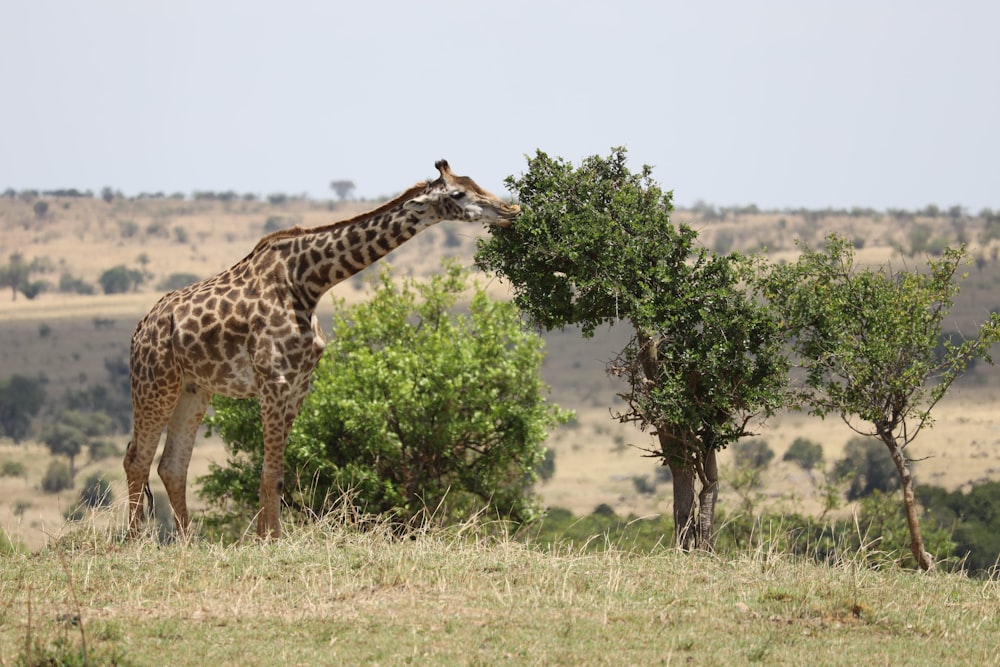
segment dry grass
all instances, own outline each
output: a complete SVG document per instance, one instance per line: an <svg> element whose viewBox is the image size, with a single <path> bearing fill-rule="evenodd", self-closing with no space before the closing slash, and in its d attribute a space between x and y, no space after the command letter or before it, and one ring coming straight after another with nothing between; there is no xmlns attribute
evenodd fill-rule
<svg viewBox="0 0 1000 667"><path fill-rule="evenodd" d="M427 530L399 540L381 525L359 528L336 517L313 526L294 528L278 543L158 545L149 540L126 544L97 524L86 524L38 554L10 556L0 571L0 665L43 655L77 655L84 649L99 662L117 656L120 665L169 662L173 665L476 664L606 665L687 662L698 664L992 664L995 660L995 637L1000 628L998 581L972 581L957 575L925 575L895 570L880 572L863 567L860 555L847 553L839 566L816 566L762 550L730 560L667 550L642 557L611 546L594 554L562 549L544 553L473 523L452 531Z"/></svg>

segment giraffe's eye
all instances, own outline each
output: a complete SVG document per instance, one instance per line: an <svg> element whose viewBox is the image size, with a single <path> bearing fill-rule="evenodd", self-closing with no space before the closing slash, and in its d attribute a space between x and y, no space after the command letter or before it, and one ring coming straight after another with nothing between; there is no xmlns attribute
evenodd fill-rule
<svg viewBox="0 0 1000 667"><path fill-rule="evenodd" d="M463 199L466 195L466 193L460 190L455 190L450 193L450 196L452 199L459 200Z"/></svg>

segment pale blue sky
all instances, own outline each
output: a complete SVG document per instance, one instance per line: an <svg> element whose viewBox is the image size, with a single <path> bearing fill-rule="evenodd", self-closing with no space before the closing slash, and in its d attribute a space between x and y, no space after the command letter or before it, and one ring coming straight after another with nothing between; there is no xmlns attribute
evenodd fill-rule
<svg viewBox="0 0 1000 667"><path fill-rule="evenodd" d="M646 162L682 206L701 200L723 206L920 208L927 205L1000 208L1000 1L863 1L548 2L544 0L379 2L284 1L278 2L0 0L0 188L118 188L125 193L212 190L301 193L327 198L331 179L353 179L362 198L392 194L435 173L432 164L439 158L499 193L505 176L525 170L525 156L539 149L574 161L625 144L635 167Z"/></svg>

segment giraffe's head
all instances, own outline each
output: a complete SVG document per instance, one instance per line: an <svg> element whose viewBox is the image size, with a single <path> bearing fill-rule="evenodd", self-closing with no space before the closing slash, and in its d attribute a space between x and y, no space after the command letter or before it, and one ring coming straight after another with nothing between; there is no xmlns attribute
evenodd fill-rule
<svg viewBox="0 0 1000 667"><path fill-rule="evenodd" d="M469 177L455 175L451 170L447 161L442 159L436 162L435 166L441 174L438 178L426 184L420 193L405 204L406 208L423 212L432 208L442 219L475 221L506 228L520 212L520 207L515 204L509 204L479 186Z"/></svg>

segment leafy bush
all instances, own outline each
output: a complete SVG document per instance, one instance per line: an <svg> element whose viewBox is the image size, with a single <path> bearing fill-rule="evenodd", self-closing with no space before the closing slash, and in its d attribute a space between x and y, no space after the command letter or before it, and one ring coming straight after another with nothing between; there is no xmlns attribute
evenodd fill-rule
<svg viewBox="0 0 1000 667"><path fill-rule="evenodd" d="M80 503L89 508L107 507L112 504L114 497L110 484L101 473L95 473L87 477L83 484L80 494Z"/></svg>
<svg viewBox="0 0 1000 667"><path fill-rule="evenodd" d="M200 277L194 274L188 273L173 273L158 284L157 289L163 291L173 291L185 287L198 281Z"/></svg>
<svg viewBox="0 0 1000 667"><path fill-rule="evenodd" d="M834 477L839 480L850 479L847 491L847 500L854 500L865 497L876 491L886 493L894 491L900 487L899 475L886 446L879 441L870 437L859 436L850 440L846 445L844 455L834 466Z"/></svg>
<svg viewBox="0 0 1000 667"><path fill-rule="evenodd" d="M19 442L28 435L33 417L38 414L45 401L46 393L41 380L29 378L19 375L14 375L6 380L0 382L0 434L5 435L13 439L15 443Z"/></svg>
<svg viewBox="0 0 1000 667"><path fill-rule="evenodd" d="M94 440L89 443L88 448L89 457L91 461L98 461L113 457L120 456L122 453L119 447L113 442L106 440Z"/></svg>
<svg viewBox="0 0 1000 667"><path fill-rule="evenodd" d="M125 265L118 265L104 271L101 275L98 280L105 294L111 294L126 293L133 290L139 286L145 279L141 271L127 268Z"/></svg>
<svg viewBox="0 0 1000 667"><path fill-rule="evenodd" d="M93 286L80 278L74 277L66 271L61 275L58 287L58 291L62 293L89 295L93 294L95 290Z"/></svg>
<svg viewBox="0 0 1000 667"><path fill-rule="evenodd" d="M774 451L770 448L766 441L759 439L752 439L735 442L731 447L734 455L735 465L740 468L748 468L756 470L762 470L766 469L775 455Z"/></svg>
<svg viewBox="0 0 1000 667"><path fill-rule="evenodd" d="M7 460L0 466L0 477L26 477L27 474L26 467L23 462Z"/></svg>
<svg viewBox="0 0 1000 667"><path fill-rule="evenodd" d="M955 544L955 556L964 560L965 566L969 571L979 575L995 576L1000 558L1000 483L995 481L973 486L966 494L960 490L950 491L936 487L920 486L916 489L917 498L935 523L944 529L951 530Z"/></svg>
<svg viewBox="0 0 1000 667"><path fill-rule="evenodd" d="M477 286L466 316L452 313L458 299L466 289L466 272L451 264L445 272L420 285L409 279L397 287L384 271L370 301L349 307L340 301L334 314L332 335L313 377L313 387L294 425L286 452L285 496L293 506L323 515L346 491L360 513L386 513L406 522L429 509L439 521L458 519L487 507L492 514L522 520L534 517L538 509L530 488L542 460L547 427L564 419L564 413L544 401L545 385L537 378L542 359L542 338L524 329L513 304L491 300ZM257 402L216 397L207 425L222 436L233 455L226 469L216 466L204 481L202 495L216 502L232 497L240 510L256 511L262 455L262 432Z"/></svg>
<svg viewBox="0 0 1000 667"><path fill-rule="evenodd" d="M792 443L786 452L783 457L783 461L788 461L796 463L804 470L811 470L820 464L823 459L823 452L822 445L806 438L798 437Z"/></svg>
<svg viewBox="0 0 1000 667"><path fill-rule="evenodd" d="M73 487L73 477L69 465L59 460L54 460L50 464L42 480L42 489L47 493L56 493Z"/></svg>

